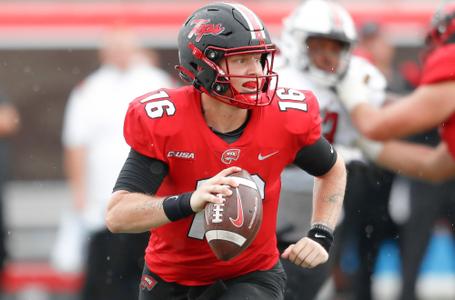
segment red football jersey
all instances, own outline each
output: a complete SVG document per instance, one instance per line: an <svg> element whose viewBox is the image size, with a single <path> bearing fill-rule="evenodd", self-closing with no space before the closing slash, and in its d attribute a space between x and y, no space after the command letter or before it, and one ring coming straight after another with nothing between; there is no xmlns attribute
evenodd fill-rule
<svg viewBox="0 0 455 300"><path fill-rule="evenodd" d="M425 62L422 75L421 84L430 84L449 80L454 81L455 79L455 44L449 44L434 50L427 58ZM440 126L440 131L441 137L446 144L453 158L455 159L455 112L453 112L449 119Z"/></svg>
<svg viewBox="0 0 455 300"><path fill-rule="evenodd" d="M195 190L200 183L230 166L238 166L250 172L261 190L263 198L263 222L255 240L242 254L229 261L217 260L204 237L203 224L203 211L197 214L152 230L145 258L148 268L165 280L185 285L208 285L219 279L227 279L258 270L265 270L271 268L279 258L275 233L277 211L280 189L280 175L286 165L292 163L298 150L318 140L321 135L321 122L318 104L312 92L287 89L278 89L277 94L269 106L252 109L249 121L241 137L229 145L209 129L203 117L199 92L191 86L174 89L164 89L147 94L133 101L130 105L125 122L124 133L127 143L139 153L164 161L169 167L169 171L156 194L160 196L172 195Z"/></svg>

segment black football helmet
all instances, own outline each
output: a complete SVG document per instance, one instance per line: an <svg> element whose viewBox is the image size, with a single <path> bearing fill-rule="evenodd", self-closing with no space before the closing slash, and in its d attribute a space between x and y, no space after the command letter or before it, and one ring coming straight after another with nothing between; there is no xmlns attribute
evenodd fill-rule
<svg viewBox="0 0 455 300"><path fill-rule="evenodd" d="M451 5L444 6L443 4L440 9L434 14L432 21L431 27L427 35L426 39L426 43L429 48L433 49L443 45L451 43L455 43L455 6Z"/></svg>
<svg viewBox="0 0 455 300"><path fill-rule="evenodd" d="M268 105L271 101L276 92L278 77L273 71L273 60L276 47L272 43L268 32L259 18L248 8L240 4L216 3L204 6L193 13L185 22L179 32L178 41L178 48L180 65L176 66L180 76L184 80L191 83L200 91L206 93L219 100L238 107L245 108ZM263 75L258 76L252 75L229 74L229 65L224 72L219 63L222 58L240 54L261 54L261 62L263 69ZM238 92L230 83L231 78L249 78L256 82L257 92L248 94Z"/></svg>

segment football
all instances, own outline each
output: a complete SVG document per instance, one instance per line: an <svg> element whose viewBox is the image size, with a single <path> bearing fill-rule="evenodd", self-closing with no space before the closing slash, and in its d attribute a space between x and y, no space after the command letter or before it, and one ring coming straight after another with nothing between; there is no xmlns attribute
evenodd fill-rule
<svg viewBox="0 0 455 300"><path fill-rule="evenodd" d="M262 202L259 190L255 182L251 176L246 170L231 174L230 176L235 178L239 185L237 188L230 188L233 192L231 196L225 197L225 202L221 204L216 204L210 203L205 206L205 219L204 226L206 239L217 258L224 261L230 260L238 255L251 244L260 228L262 221Z"/></svg>

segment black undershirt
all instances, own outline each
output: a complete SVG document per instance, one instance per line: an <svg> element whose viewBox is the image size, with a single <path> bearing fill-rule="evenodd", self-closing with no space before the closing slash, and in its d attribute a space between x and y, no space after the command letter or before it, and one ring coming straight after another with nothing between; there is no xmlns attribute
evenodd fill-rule
<svg viewBox="0 0 455 300"><path fill-rule="evenodd" d="M226 142L226 143L231 144L239 139L247 125L250 119L250 114L248 114L247 118L243 124L238 128L232 131L225 133L220 132L215 129L211 127L210 128L215 134Z"/></svg>
<svg viewBox="0 0 455 300"><path fill-rule="evenodd" d="M212 128L210 128L215 134L226 142L226 143L231 144L239 139L243 132L246 126L246 123L243 124L245 125L243 125L237 129L226 133L224 133L216 131L216 129Z"/></svg>

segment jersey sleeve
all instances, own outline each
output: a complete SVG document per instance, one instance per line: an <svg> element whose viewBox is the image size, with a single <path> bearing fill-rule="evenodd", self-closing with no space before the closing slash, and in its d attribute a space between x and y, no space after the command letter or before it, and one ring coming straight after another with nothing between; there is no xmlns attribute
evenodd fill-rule
<svg viewBox="0 0 455 300"><path fill-rule="evenodd" d="M305 96L302 102L306 105L299 107L303 109L288 109L287 112L286 123L287 131L294 135L297 146L300 148L305 146L314 144L321 136L322 129L321 124L322 122L319 109L319 104L315 95L310 91L294 90L295 93L301 93Z"/></svg>
<svg viewBox="0 0 455 300"><path fill-rule="evenodd" d="M124 126L124 136L128 145L136 151L143 155L166 162L166 160L163 149L163 142L159 135L157 134L160 121L159 119L152 119L146 114L145 104L140 101L153 93L149 93L132 101L129 106L125 119Z"/></svg>
<svg viewBox="0 0 455 300"><path fill-rule="evenodd" d="M423 68L421 82L422 85L445 81L450 80L455 80L455 44L450 44L439 48L435 50L429 55L425 61Z"/></svg>
<svg viewBox="0 0 455 300"><path fill-rule="evenodd" d="M320 115L319 104L316 97L312 92L308 92L306 97L308 106L308 116L309 130L307 133L305 143L307 145L311 145L315 143L321 137L322 133L322 128L321 126L322 120Z"/></svg>

